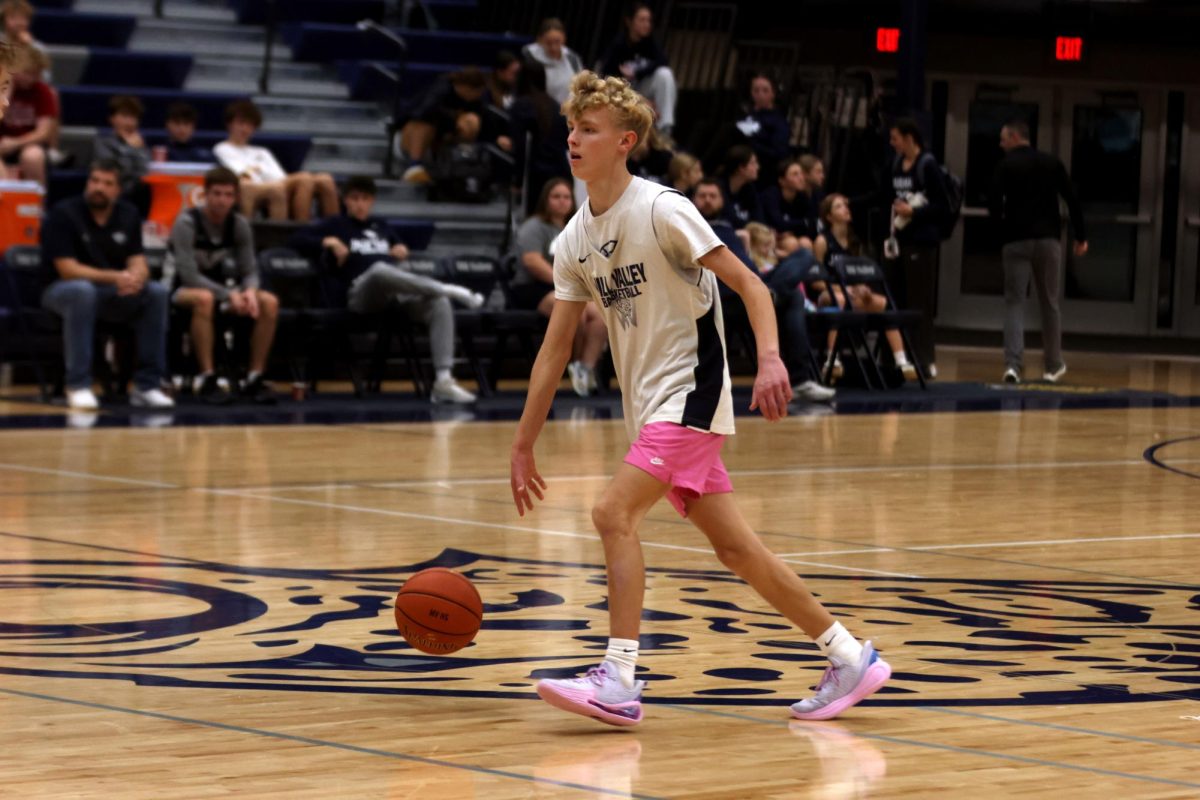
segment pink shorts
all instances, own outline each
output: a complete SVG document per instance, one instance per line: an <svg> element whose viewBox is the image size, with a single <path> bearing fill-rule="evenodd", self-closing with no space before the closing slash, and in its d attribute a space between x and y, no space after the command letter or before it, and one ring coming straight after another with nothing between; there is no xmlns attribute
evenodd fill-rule
<svg viewBox="0 0 1200 800"><path fill-rule="evenodd" d="M687 517L686 500L708 494L728 493L732 491L732 484L720 457L724 435L698 431L670 422L654 422L643 427L637 439L631 446L624 461L672 487L665 496L681 516Z"/></svg>

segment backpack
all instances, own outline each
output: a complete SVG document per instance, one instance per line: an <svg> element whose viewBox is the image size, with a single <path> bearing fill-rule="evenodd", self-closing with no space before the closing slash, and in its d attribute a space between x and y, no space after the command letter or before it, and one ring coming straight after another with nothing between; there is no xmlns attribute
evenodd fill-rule
<svg viewBox="0 0 1200 800"><path fill-rule="evenodd" d="M452 145L438 151L428 169L432 182L430 189L430 199L436 201L447 201L465 203L486 203L492 198L493 168L488 152L478 143Z"/></svg>
<svg viewBox="0 0 1200 800"><path fill-rule="evenodd" d="M933 155L923 150L918 160L918 165L927 157L933 160L941 181L942 187L947 200L947 214L936 222L941 239L946 240L952 236L960 218L965 196L965 188L962 179L943 165L937 162ZM914 169L914 173L920 181L922 173L920 169ZM897 157L897 166L900 158Z"/></svg>

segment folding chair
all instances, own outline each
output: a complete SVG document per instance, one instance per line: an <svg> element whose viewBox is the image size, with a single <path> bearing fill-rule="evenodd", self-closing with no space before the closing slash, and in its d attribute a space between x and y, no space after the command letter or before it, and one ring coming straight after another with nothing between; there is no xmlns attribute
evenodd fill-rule
<svg viewBox="0 0 1200 800"><path fill-rule="evenodd" d="M41 250L35 246L15 245L8 248L0 265L0 305L8 310L4 333L5 343L4 358L28 364L34 371L42 401L48 402L54 393L48 381L42 356L51 357L61 365L63 357L63 342L60 321L57 316L41 308L40 298L43 285ZM61 371L55 387L61 394ZM14 342L18 345L9 349L9 345Z"/></svg>
<svg viewBox="0 0 1200 800"><path fill-rule="evenodd" d="M908 331L919 323L922 314L917 310L898 310L882 269L874 260L860 256L837 255L830 259L830 270L842 290L844 298L844 309L834 317L837 327L834 352L838 352L844 334L848 345L870 389L873 381L881 388L888 388L879 364L883 337L878 338L874 351L869 347L867 332L882 333L893 328L899 331L905 352L915 369L921 389L927 388L923 368L916 356ZM875 292L884 296L887 302L887 310L880 312L864 312L853 308L849 287L858 284L865 284ZM832 369L831 363L827 368L826 380Z"/></svg>
<svg viewBox="0 0 1200 800"><path fill-rule="evenodd" d="M481 353L485 340L490 339L495 343L496 325L502 322L504 311L500 309L478 310L455 309L456 328L462 347L463 355L471 368L481 395L488 396L493 394L493 377L484 367L484 360ZM444 279L452 283L463 286L490 299L498 286L503 284L502 269L499 261L491 256L472 255L447 256L442 263ZM495 370L497 353L493 343L493 374Z"/></svg>

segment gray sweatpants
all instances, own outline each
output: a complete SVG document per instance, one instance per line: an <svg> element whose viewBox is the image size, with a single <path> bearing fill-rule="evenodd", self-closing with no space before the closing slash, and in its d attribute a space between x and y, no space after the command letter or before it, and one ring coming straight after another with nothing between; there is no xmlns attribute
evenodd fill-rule
<svg viewBox="0 0 1200 800"><path fill-rule="evenodd" d="M444 284L434 279L414 273L385 262L377 262L353 281L348 291L348 308L355 313L376 313L383 310L394 300L411 320L428 325L432 361L435 369L450 369L453 365L455 334L454 314Z"/></svg>
<svg viewBox="0 0 1200 800"><path fill-rule="evenodd" d="M1005 366L1020 371L1023 365L1024 335L1023 308L1032 276L1037 293L1041 316L1045 371L1050 372L1062 366L1059 296L1061 277L1061 248L1059 240L1047 238L1014 241L1004 245L1002 251L1006 310L1004 332Z"/></svg>

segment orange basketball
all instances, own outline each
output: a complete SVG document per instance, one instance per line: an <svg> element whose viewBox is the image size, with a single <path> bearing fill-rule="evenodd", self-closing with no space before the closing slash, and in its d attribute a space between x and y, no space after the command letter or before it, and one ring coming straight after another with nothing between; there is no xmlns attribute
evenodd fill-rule
<svg viewBox="0 0 1200 800"><path fill-rule="evenodd" d="M461 574L448 569L434 567L417 573L408 579L398 593L395 603L395 617L398 629L408 643L422 652L438 655L452 653L461 649L471 642L481 626L483 610L481 596L470 580Z"/></svg>

